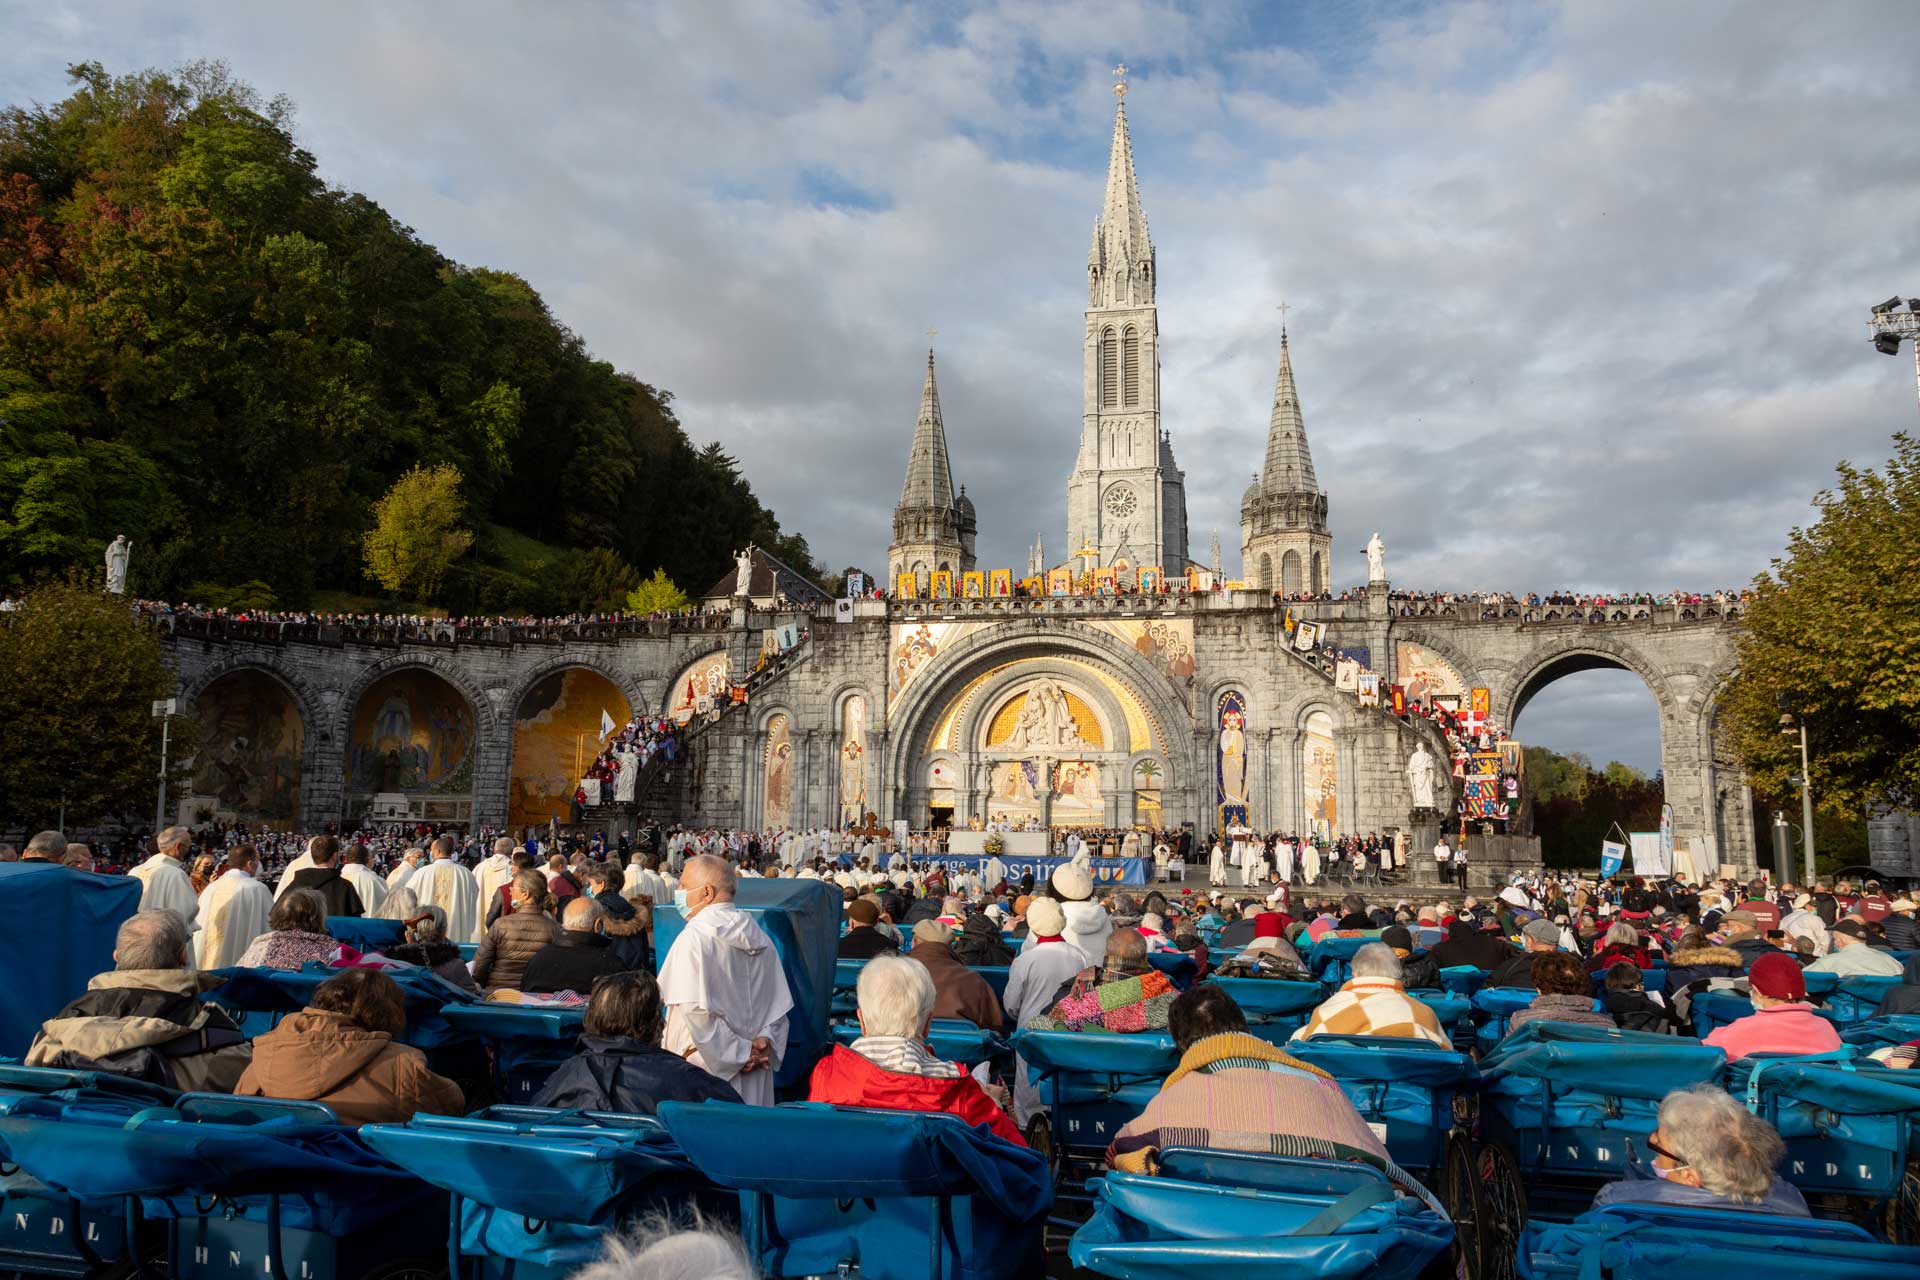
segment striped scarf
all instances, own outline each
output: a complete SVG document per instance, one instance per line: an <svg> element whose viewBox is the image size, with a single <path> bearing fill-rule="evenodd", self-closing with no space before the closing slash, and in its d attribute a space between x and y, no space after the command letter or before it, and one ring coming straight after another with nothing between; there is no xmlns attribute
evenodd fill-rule
<svg viewBox="0 0 1920 1280"><path fill-rule="evenodd" d="M957 1064L940 1059L919 1041L899 1036L860 1036L849 1046L851 1050L881 1069L897 1073L934 1078L956 1078L962 1073Z"/></svg>

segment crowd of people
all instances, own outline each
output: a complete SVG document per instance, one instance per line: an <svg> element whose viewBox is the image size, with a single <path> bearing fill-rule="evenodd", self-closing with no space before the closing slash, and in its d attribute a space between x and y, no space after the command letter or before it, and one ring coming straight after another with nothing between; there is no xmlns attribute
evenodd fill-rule
<svg viewBox="0 0 1920 1280"><path fill-rule="evenodd" d="M321 1101L351 1124L460 1112L485 1102L401 1041L406 1007L395 973L416 968L495 1001L584 1007L579 1051L543 1085L534 1105L649 1114L665 1100L772 1103L795 1004L771 936L735 900L742 878L787 877L829 883L845 912L838 956L865 961L856 990L858 1033L813 1065L803 1095L815 1102L956 1114L1010 1144L1030 1145L1047 1111L1020 1061L1007 1079L942 1060L927 1044L931 1019L961 1019L997 1032L1018 1028L1117 1035L1166 1030L1181 1056L1156 1098L1114 1135L1105 1157L1114 1169L1151 1172L1164 1145L1303 1152L1367 1161L1398 1177L1381 1141L1325 1072L1249 1031L1244 1011L1210 976L1306 981L1312 945L1329 937L1357 939L1349 976L1322 999L1292 1037L1399 1037L1450 1047L1450 1032L1413 992L1440 988L1443 968L1483 969L1487 985L1533 992L1510 1026L1547 1021L1690 1035L1690 1001L1707 990L1738 990L1754 1010L1705 1037L1729 1057L1832 1052L1840 1040L1808 1000L1806 973L1897 975L1881 1013L1920 1011L1920 966L1889 955L1920 942L1916 903L1873 882L1691 885L1674 879L1517 875L1491 895L1421 905L1355 890L1336 897L1279 882L1263 894L1186 886L1102 891L1083 860L1015 877L1006 865L960 874L864 835L816 843L804 833L671 828L591 847L544 848L535 840L377 833L372 844L319 834L274 877L251 841L226 843L209 879L195 885L193 833L171 827L139 866L141 908L119 930L113 965L40 1029L27 1063L118 1072L180 1088ZM1684 1090L1665 1099L1651 1148L1654 1176L1602 1189L1600 1198L1808 1213L1800 1194L1775 1174L1780 1139L1722 1090ZM336 969L303 1010L249 1041L207 993L227 966L296 969L316 961ZM60 832L41 832L21 858L89 875ZM654 906L677 903L684 928L664 958L653 950ZM1912 1067L1919 1041L1875 1052L1888 1067ZM362 917L362 941L342 941L341 918ZM1665 990L1646 990L1643 975L1664 960ZM976 970L1005 965L1001 995Z"/></svg>

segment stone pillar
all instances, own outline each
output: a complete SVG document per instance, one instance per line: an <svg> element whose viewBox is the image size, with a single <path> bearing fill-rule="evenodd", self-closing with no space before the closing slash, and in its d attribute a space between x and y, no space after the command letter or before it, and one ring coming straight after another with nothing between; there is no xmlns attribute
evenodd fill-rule
<svg viewBox="0 0 1920 1280"><path fill-rule="evenodd" d="M1274 809L1271 787L1271 744L1274 730L1268 729L1260 733L1249 732L1246 736L1251 757L1248 762L1249 794L1248 825L1255 830L1269 830Z"/></svg>
<svg viewBox="0 0 1920 1280"><path fill-rule="evenodd" d="M1357 769L1358 752L1355 746L1360 733L1351 727L1337 726L1334 731L1338 774L1337 783L1338 818L1332 833L1334 837L1354 833L1359 830L1357 808L1360 791Z"/></svg>
<svg viewBox="0 0 1920 1280"><path fill-rule="evenodd" d="M475 707L477 730L474 748L476 754L472 785L472 812L474 825L504 826L507 817L511 767L512 723L510 718L495 716L489 732ZM569 785L569 796L578 784L578 778L572 778Z"/></svg>

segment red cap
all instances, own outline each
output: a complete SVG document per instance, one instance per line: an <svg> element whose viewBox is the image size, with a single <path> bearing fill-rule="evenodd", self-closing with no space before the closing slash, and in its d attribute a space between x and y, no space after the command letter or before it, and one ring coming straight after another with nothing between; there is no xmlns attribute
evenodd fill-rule
<svg viewBox="0 0 1920 1280"><path fill-rule="evenodd" d="M1750 988L1758 994L1773 999L1797 1001L1806 999L1807 990L1802 970L1797 961L1783 953L1773 952L1761 956L1755 960L1749 972Z"/></svg>
<svg viewBox="0 0 1920 1280"><path fill-rule="evenodd" d="M1264 912L1257 915L1254 920L1254 937L1259 938L1279 938L1283 936L1283 923L1279 914L1271 912Z"/></svg>

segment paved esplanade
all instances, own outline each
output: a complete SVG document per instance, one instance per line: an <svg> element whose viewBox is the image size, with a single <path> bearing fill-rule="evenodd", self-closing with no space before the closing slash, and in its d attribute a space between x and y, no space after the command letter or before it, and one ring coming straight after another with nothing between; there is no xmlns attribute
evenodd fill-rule
<svg viewBox="0 0 1920 1280"><path fill-rule="evenodd" d="M1662 769L1676 837L1699 870L1755 860L1745 779L1714 747L1716 702L1733 667L1736 621L1722 605L1537 606L1433 603L1391 593L1381 545L1369 545L1370 586L1357 598L1274 605L1273 592L1325 595L1332 552L1326 491L1318 487L1288 337L1281 329L1262 470L1243 494L1240 577L1191 556L1184 483L1162 415L1157 300L1162 285L1123 109L1116 109L1105 189L1085 262L1062 263L1063 293L1083 279L1083 411L1066 495L1069 544L1051 561L1036 544L1024 570L976 570L976 514L948 451L967 447L964 417L943 412L933 358L908 376L920 390L912 430L902 428L906 475L886 557L893 600L772 608L807 588L763 551L706 596L729 608L717 628L695 620L403 639L330 632L324 642L176 637L182 692L209 729L192 802L222 812L268 811L305 827L381 807L439 821L518 824L561 812L605 722L639 711L703 718L775 643L793 645L781 671L694 739L694 764L646 799L653 815L726 826L836 826L869 813L922 828L932 821L1232 827L1339 835L1406 832L1417 872L1461 785L1443 765L1433 805L1416 806L1408 765L1418 751L1449 758L1433 724L1390 715L1390 697L1484 711L1508 729L1532 695L1564 674L1597 666L1629 669L1645 680L1660 710ZM1343 668L1299 652L1288 621L1325 629L1320 639L1353 660Z"/></svg>

